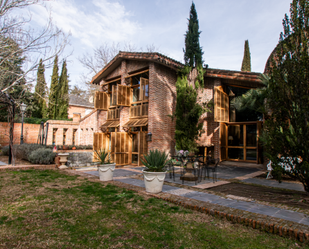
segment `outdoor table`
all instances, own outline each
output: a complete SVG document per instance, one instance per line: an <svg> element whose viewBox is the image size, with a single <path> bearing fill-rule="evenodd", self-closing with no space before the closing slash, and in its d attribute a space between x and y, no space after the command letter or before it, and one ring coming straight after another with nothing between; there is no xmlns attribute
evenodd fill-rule
<svg viewBox="0 0 309 249"><path fill-rule="evenodd" d="M173 159L178 159L176 160L181 161L182 172L180 178L182 181L183 184L184 182L184 180L191 181L195 181L195 185L196 184L200 174L200 165L203 160L204 157L202 156L185 156L187 157L179 156L172 156ZM198 174L196 177L196 170Z"/></svg>

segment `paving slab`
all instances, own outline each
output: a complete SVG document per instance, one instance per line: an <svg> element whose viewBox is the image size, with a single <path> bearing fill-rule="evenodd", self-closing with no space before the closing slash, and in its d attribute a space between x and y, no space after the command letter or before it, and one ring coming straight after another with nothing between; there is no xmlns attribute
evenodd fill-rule
<svg viewBox="0 0 309 249"><path fill-rule="evenodd" d="M245 201L227 198L222 197L217 195L208 193L185 189L180 187L175 187L167 185L163 185L163 192L175 195L206 202L241 210L246 211L253 213L265 215L289 221L295 222L306 225L309 225L309 218L304 214L292 211L269 206L265 205L259 204L253 201ZM113 180L118 181L132 185L141 187L145 187L143 180L120 176L124 173L120 169L116 169L114 173L118 172L119 176ZM97 171L89 171L84 173L95 175L99 175ZM125 172L134 173L127 170L124 170ZM246 181L251 179L247 179Z"/></svg>
<svg viewBox="0 0 309 249"><path fill-rule="evenodd" d="M305 192L302 184L286 182L279 183L278 181L274 180L259 178L252 178L248 179L242 180L243 182L255 184L261 185L269 187L275 187L285 189L300 191Z"/></svg>

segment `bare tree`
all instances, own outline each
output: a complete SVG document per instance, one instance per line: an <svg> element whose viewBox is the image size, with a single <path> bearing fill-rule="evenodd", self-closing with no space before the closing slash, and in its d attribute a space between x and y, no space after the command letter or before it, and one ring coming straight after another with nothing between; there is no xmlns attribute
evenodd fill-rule
<svg viewBox="0 0 309 249"><path fill-rule="evenodd" d="M107 63L113 59L121 50L131 52L135 51L136 52L144 52L142 51L150 52L154 52L159 50L153 44L146 46L146 51L142 47L138 49L136 46L129 43L122 44L118 43L113 43L111 44L105 43L99 47L94 49L92 54L85 54L77 60L88 70L88 71L80 76L81 83L86 85L88 89L88 94L93 95L95 91L99 90L99 86L95 85L91 85L90 82L93 76L97 74L101 69L105 67Z"/></svg>
<svg viewBox="0 0 309 249"><path fill-rule="evenodd" d="M25 82L27 76L38 67L39 61L41 57L46 68L52 65L52 58L57 54L61 53L68 42L68 36L54 26L51 21L51 16L49 16L47 26L41 30L35 30L28 26L30 26L31 17L26 18L23 16L16 16L12 14L14 10L43 2L45 0L0 0L0 81L0 89L5 92L22 82ZM19 61L20 65L23 65L22 70L16 70L16 61ZM9 74L10 79L5 81L2 80L7 78Z"/></svg>

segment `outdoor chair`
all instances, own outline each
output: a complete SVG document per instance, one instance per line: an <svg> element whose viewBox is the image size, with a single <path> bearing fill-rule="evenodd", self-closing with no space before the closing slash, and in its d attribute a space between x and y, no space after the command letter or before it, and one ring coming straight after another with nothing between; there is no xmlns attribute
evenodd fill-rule
<svg viewBox="0 0 309 249"><path fill-rule="evenodd" d="M199 158L197 162L198 162L198 182L202 182L201 181L206 179L207 174L207 170L208 164L207 166L207 161L204 162L203 158Z"/></svg>
<svg viewBox="0 0 309 249"><path fill-rule="evenodd" d="M196 185L199 179L200 171L198 160L200 158L197 156L189 156L185 158L187 159L186 165L183 166L181 176L182 184L184 184L184 181L187 179L191 182L193 177L195 184ZM191 178L190 180L188 178Z"/></svg>
<svg viewBox="0 0 309 249"><path fill-rule="evenodd" d="M217 159L208 159L207 162L207 175L209 180L209 175L210 171L212 172L213 182L213 184L216 180L217 182L217 168L220 161L218 157Z"/></svg>
<svg viewBox="0 0 309 249"><path fill-rule="evenodd" d="M175 181L175 171L174 166L175 166L172 162L168 162L170 163L167 163L166 168L165 166L166 169L169 173L170 180L171 179L173 178L173 181Z"/></svg>

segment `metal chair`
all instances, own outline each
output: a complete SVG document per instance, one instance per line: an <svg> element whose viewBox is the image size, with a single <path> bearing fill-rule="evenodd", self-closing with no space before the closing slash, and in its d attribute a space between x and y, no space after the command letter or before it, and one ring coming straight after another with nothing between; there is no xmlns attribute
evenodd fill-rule
<svg viewBox="0 0 309 249"><path fill-rule="evenodd" d="M199 168L199 182L200 182L204 179L205 181L207 174L208 176L208 166L207 161L202 160L198 160Z"/></svg>
<svg viewBox="0 0 309 249"><path fill-rule="evenodd" d="M174 164L171 162L167 163L167 164L165 168L169 173L169 176L171 180L173 177L173 181L175 181L175 175Z"/></svg>
<svg viewBox="0 0 309 249"><path fill-rule="evenodd" d="M213 177L213 184L216 180L217 182L217 168L220 161L218 157L217 159L208 159L207 162L207 175L209 180L209 173L210 171L214 174L212 175Z"/></svg>

